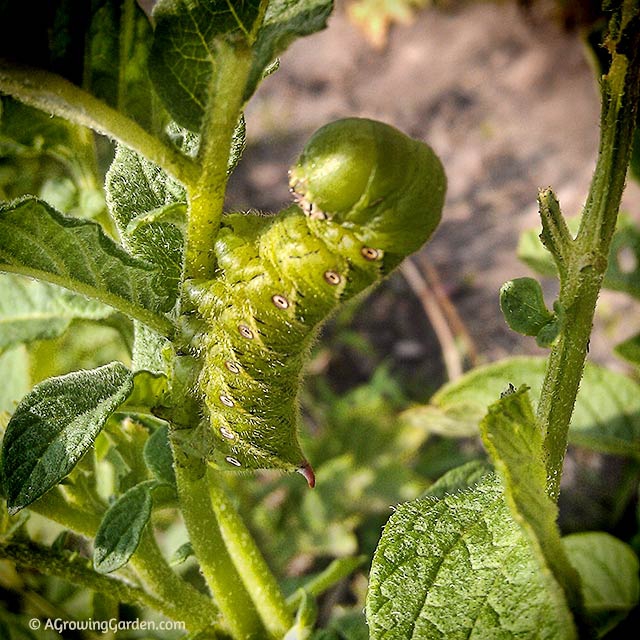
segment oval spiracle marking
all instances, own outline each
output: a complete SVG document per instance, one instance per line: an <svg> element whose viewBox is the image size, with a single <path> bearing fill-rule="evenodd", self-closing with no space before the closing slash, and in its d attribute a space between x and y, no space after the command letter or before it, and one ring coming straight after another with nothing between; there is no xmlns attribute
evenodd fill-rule
<svg viewBox="0 0 640 640"><path fill-rule="evenodd" d="M225 366L231 373L236 374L236 375L240 373L240 366L236 363L232 361L225 361Z"/></svg>
<svg viewBox="0 0 640 640"><path fill-rule="evenodd" d="M235 458L231 456L226 456L225 458L226 462L227 462L232 465L237 467L241 467L242 465L240 461Z"/></svg>
<svg viewBox="0 0 640 640"><path fill-rule="evenodd" d="M235 405L234 400L230 397L224 394L220 394L219 398L222 403L228 407L232 407Z"/></svg>
<svg viewBox="0 0 640 640"><path fill-rule="evenodd" d="M342 279L340 275L336 271L329 270L324 273L324 278L327 283L334 286L340 284Z"/></svg>
<svg viewBox="0 0 640 640"><path fill-rule="evenodd" d="M274 305L278 308L283 310L289 308L289 301L284 296L279 294L274 294L271 299Z"/></svg>
<svg viewBox="0 0 640 640"><path fill-rule="evenodd" d="M247 339L252 339L254 338L254 334L251 328L250 329L247 325L241 324L239 325L238 326L238 330L241 336Z"/></svg>
<svg viewBox="0 0 640 640"><path fill-rule="evenodd" d="M234 433L225 427L223 426L221 427L220 428L220 432L223 437L229 440L234 440L236 437L235 433Z"/></svg>
<svg viewBox="0 0 640 640"><path fill-rule="evenodd" d="M362 256L367 260L373 261L378 259L380 257L381 253L379 250L371 247L362 247L361 252Z"/></svg>

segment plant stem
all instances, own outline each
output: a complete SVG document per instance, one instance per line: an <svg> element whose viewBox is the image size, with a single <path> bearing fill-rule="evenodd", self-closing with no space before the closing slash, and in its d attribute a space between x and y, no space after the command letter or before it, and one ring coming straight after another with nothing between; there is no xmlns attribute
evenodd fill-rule
<svg viewBox="0 0 640 640"><path fill-rule="evenodd" d="M182 580L171 569L157 547L150 531L146 531L137 550L131 559L130 564L158 597L155 601L160 606L155 608L172 619L183 620L189 628L200 629L208 626L214 622L218 612L213 603L189 584ZM78 510L68 503L57 487L29 506L29 510L44 516L53 521L90 539L94 538L101 521L100 515L91 512ZM173 603L180 603L179 608Z"/></svg>
<svg viewBox="0 0 640 640"><path fill-rule="evenodd" d="M23 543L0 543L0 558L6 558L23 567L28 567L50 575L54 575L77 585L106 594L119 601L148 606L160 611L165 610L164 604L153 596L141 589L117 579L96 573L87 566L87 560L80 557L56 553L51 549L32 542Z"/></svg>
<svg viewBox="0 0 640 640"><path fill-rule="evenodd" d="M571 241L564 254L566 262L566 275L561 277L559 303L564 314L563 325L559 338L551 351L538 405L537 418L545 434L544 445L546 457L548 494L554 499L558 497L563 463L567 445L567 435L587 353L597 299L607 265L607 258L616 222L629 161L640 92L640 13L637 0L625 0L621 31L614 42L610 42L612 62L609 72L602 80L601 136L598 160L576 239Z"/></svg>
<svg viewBox="0 0 640 640"><path fill-rule="evenodd" d="M228 164L234 131L244 104L244 91L252 62L251 49L237 42L234 46L221 41L216 51L216 69L211 81L208 104L201 134L201 144L198 158L203 166L198 181L189 188L189 205L185 270L188 278L211 278L213 274L213 249L222 216L228 175Z"/></svg>
<svg viewBox="0 0 640 640"><path fill-rule="evenodd" d="M217 518L222 536L232 560L269 633L275 638L281 638L294 623L278 583L265 561L252 536L220 483L218 474L210 470L208 474L208 480L211 502Z"/></svg>
<svg viewBox="0 0 640 640"><path fill-rule="evenodd" d="M192 160L167 146L154 136L148 133L134 121L120 113L92 95L58 75L38 69L10 64L4 60L0 60L0 91L5 92L21 101L44 111L90 128L97 132L113 138L159 165L186 185L194 184L198 177L198 167Z"/></svg>
<svg viewBox="0 0 640 640"><path fill-rule="evenodd" d="M230 557L211 503L209 492L205 478L192 478L186 465L177 463L175 469L181 508L192 546L200 564L201 570L224 617L225 622L234 638L239 640L265 638L265 630L257 614L253 603Z"/></svg>
<svg viewBox="0 0 640 640"><path fill-rule="evenodd" d="M205 628L214 623L219 616L219 612L211 600L198 592L184 588L187 584L173 571L166 561L159 548L153 534L148 525L142 536L134 558L134 566L138 574L144 582L163 602L170 603L176 612L172 617L178 620L183 620L188 628L196 630Z"/></svg>

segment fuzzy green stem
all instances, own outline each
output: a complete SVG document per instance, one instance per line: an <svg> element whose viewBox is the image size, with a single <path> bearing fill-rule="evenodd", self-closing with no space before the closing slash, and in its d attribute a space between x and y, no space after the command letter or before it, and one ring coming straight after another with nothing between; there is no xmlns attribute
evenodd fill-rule
<svg viewBox="0 0 640 640"><path fill-rule="evenodd" d="M0 90L29 105L87 127L112 138L134 150L165 169L184 184L194 184L198 178L198 167L192 160L164 144L156 137L148 133L135 122L82 89L58 75L38 69L12 64L4 60L0 60Z"/></svg>
<svg viewBox="0 0 640 640"><path fill-rule="evenodd" d="M152 533L147 526L142 536L137 550L133 560L134 567L137 573L151 590L165 602L171 603L176 612L174 619L183 620L188 628L194 630L206 628L217 620L219 613L212 601L205 596L191 589L185 589L186 584L170 567L162 554Z"/></svg>
<svg viewBox="0 0 640 640"><path fill-rule="evenodd" d="M615 227L629 161L640 91L640 15L637 0L625 0L622 32L611 45L613 57L610 71L602 80L602 104L600 148L596 168L584 209L578 236L565 249L566 274L561 274L559 303L564 313L563 326L558 340L551 352L538 406L537 417L545 435L544 446L545 450L549 495L554 499L558 498L563 462L566 451L568 430L586 358L597 299L607 265L607 258L613 233Z"/></svg>
<svg viewBox="0 0 640 640"><path fill-rule="evenodd" d="M165 610L164 603L141 589L117 579L96 573L88 565L88 561L78 556L73 556L55 552L51 549L32 542L19 543L0 543L0 558L10 559L20 566L31 568L43 573L61 578L71 583L108 595L118 601L147 606L160 611Z"/></svg>
<svg viewBox="0 0 640 640"><path fill-rule="evenodd" d="M208 105L201 135L201 144L198 158L203 168L198 181L189 188L189 204L185 271L188 278L211 278L213 274L213 248L222 216L228 176L228 165L233 136L244 104L244 92L252 61L251 50L242 44L231 45L221 41L216 51L216 69L211 82Z"/></svg>
<svg viewBox="0 0 640 640"><path fill-rule="evenodd" d="M281 638L294 623L278 583L257 546L253 537L242 520L221 484L217 473L211 470L208 474L211 502L219 524L220 530L230 556L238 571L269 633L275 638Z"/></svg>
<svg viewBox="0 0 640 640"><path fill-rule="evenodd" d="M140 545L131 559L130 563L145 583L158 598L154 602L159 603L157 609L172 619L184 621L189 629L203 629L214 622L218 612L211 601L174 573L158 549L151 532L147 530L143 536ZM65 500L57 487L31 505L29 509L53 521L90 539L94 538L101 521L100 515L75 508Z"/></svg>
<svg viewBox="0 0 640 640"><path fill-rule="evenodd" d="M265 638L265 630L256 612L255 608L235 567L229 556L216 516L212 508L210 496L205 478L192 478L186 465L176 464L175 468L181 509L193 548L206 581L233 637L239 640Z"/></svg>

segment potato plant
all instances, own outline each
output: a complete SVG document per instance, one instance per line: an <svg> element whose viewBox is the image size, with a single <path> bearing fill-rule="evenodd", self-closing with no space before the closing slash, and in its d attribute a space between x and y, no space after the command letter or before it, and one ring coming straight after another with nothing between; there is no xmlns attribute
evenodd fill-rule
<svg viewBox="0 0 640 640"><path fill-rule="evenodd" d="M349 412L332 416L342 437L353 444L353 458L331 458L326 446L301 433L302 375L322 323L353 297L361 297L428 240L440 220L446 187L443 167L431 148L382 123L354 117L328 124L312 136L289 173L293 203L275 215L223 211L228 180L244 150L244 108L261 82L277 70L277 57L292 41L322 29L333 8L330 0L160 0L151 8L133 0L72 3L57 0L35 16L14 3L2 3L0 18L14 32L0 43L0 143L5 161L0 176L0 358L7 375L0 396L0 421L5 431L0 456L0 482L6 507L0 525L0 556L22 571L35 570L94 594L76 618L119 620L156 614L181 623L184 631L148 637L332 639L379 638L569 638L605 636L639 601L638 559L630 545L602 531L561 536L557 522L560 482L568 442L636 460L640 452L640 387L632 378L586 363L597 296L604 285L638 296L638 273L619 269L617 251L638 248L636 227L616 224L628 166L639 168L633 148L640 94L640 6L637 0L606 3L610 24L603 44L601 141L593 182L574 232L551 189L540 190L541 243L528 236L522 257L539 271L558 278L561 293L549 310L536 279L512 279L499 293L508 326L549 349L549 358L513 358L472 370L439 390L428 405L392 411L375 388L383 376L349 398ZM400 441L405 432L480 437L489 458L473 460L442 475L423 495L398 506L385 527L370 563L365 614L318 611L317 599L365 564L345 534L348 553L292 586L275 570L277 547L315 536L336 524L319 495L347 501L364 476L353 474L352 461L362 455L369 484L393 475L404 488L415 486L415 470L402 466L411 445ZM38 367L81 326L79 320L118 335L119 347L103 345L111 363L86 369L82 354L73 350L68 362ZM287 472L289 511L277 528L257 506L249 527L242 512L255 505L256 469ZM42 625L58 613L53 605L33 617L2 613L0 634L10 638L65 636L61 628ZM168 556L172 528L179 519L188 539ZM619 350L637 364L637 340L629 340ZM53 542L42 535L42 517L61 533ZM87 351L103 348L94 330ZM308 529L299 532L299 513L306 513ZM337 543L324 533L325 551ZM358 421L376 428L358 433Z"/></svg>

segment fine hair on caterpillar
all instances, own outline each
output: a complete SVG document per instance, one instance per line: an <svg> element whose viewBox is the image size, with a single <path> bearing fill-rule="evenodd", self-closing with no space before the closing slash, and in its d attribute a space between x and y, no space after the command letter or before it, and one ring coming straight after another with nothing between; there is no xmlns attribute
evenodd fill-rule
<svg viewBox="0 0 640 640"><path fill-rule="evenodd" d="M427 240L439 222L445 194L446 180L440 160L426 144L413 140L388 125L367 119L349 118L326 125L313 135L288 175L297 203L271 217L252 213L225 215L214 248L216 271L213 279L193 285L192 298L207 329L202 337L203 360L199 383L215 444L209 463L224 469L274 468L302 473L312 487L314 474L298 443L299 410L297 397L310 347L321 324L344 301L374 285Z"/></svg>

